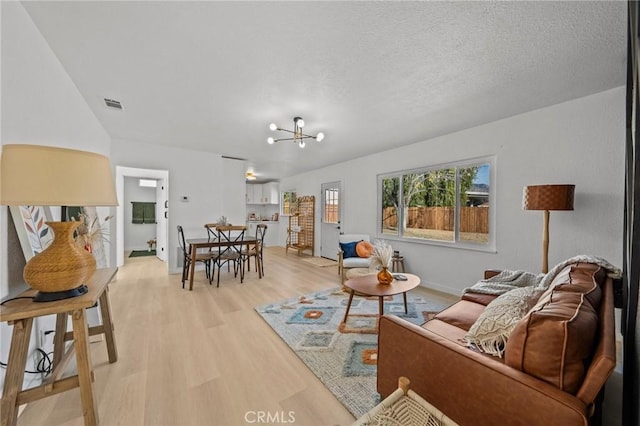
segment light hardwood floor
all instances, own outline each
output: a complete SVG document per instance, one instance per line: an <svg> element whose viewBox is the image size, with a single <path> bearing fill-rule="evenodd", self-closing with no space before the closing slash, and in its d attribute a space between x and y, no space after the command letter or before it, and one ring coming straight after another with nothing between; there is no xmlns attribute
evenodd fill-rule
<svg viewBox="0 0 640 426"><path fill-rule="evenodd" d="M337 267L318 267L302 261L293 251L286 256L282 247L265 249L265 277L259 280L255 271L248 273L243 284L225 271L221 277L220 288L208 284L203 271L196 271L193 291L181 289L180 275L167 275L164 263L154 258L128 258L109 288L120 360L109 365L104 340L91 344L95 378L94 384L101 425L229 425L258 424L256 412L266 412L274 419L285 419L279 424L314 425L349 425L354 418L260 317L254 310L255 306L338 286ZM18 425L83 425L78 388L70 391L29 404L18 419ZM456 298L421 289L416 290L452 303Z"/></svg>

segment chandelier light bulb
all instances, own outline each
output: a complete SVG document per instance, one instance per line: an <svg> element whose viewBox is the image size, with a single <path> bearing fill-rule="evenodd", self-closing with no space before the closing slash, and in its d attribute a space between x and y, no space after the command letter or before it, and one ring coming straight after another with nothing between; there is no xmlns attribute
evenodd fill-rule
<svg viewBox="0 0 640 426"><path fill-rule="evenodd" d="M306 139L313 139L319 142L325 139L325 133L319 132L314 136L303 132L303 127L305 123L302 117L296 116L293 119L293 129L281 128L274 123L269 124L270 131L277 131L286 133L285 137L278 136L277 138L269 137L267 139L268 144L272 144L285 141L292 142L301 148L305 148L306 144Z"/></svg>

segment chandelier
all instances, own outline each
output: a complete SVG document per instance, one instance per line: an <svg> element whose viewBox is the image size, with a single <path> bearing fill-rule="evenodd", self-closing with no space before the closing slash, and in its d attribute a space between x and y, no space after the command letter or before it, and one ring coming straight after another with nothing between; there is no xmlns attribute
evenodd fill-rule
<svg viewBox="0 0 640 426"><path fill-rule="evenodd" d="M275 123L271 123L269 127L271 131L280 131L289 133L293 135L293 137L286 138L282 138L274 139L273 137L269 137L266 141L270 144L273 144L277 142L284 141L292 141L298 144L300 148L304 148L306 144L305 143L305 139L313 139L319 142L324 139L324 135L321 131L315 136L308 135L302 132L302 128L304 127L304 120L300 117L294 117L294 130L285 129L278 127Z"/></svg>

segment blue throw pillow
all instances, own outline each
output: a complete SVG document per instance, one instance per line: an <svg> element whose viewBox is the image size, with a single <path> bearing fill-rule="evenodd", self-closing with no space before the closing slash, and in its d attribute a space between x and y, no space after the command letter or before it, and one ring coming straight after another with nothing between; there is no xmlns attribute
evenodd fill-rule
<svg viewBox="0 0 640 426"><path fill-rule="evenodd" d="M356 246L359 241L353 241L355 242L343 243L339 243L340 247L343 252L343 258L358 257L358 255L356 251Z"/></svg>

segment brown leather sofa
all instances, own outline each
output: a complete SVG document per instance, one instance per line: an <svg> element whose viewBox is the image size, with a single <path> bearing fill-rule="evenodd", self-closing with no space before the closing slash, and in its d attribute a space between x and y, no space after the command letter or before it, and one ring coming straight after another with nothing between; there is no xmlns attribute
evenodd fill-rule
<svg viewBox="0 0 640 426"><path fill-rule="evenodd" d="M486 354L467 346L464 337L471 326L495 296L466 293L461 300L438 314L420 327L393 315L386 315L381 318L379 332L377 389L383 399L396 389L399 376L405 376L410 380L412 389L460 425L586 425L598 422L598 401L605 383L615 366L615 341L613 285L605 270L593 264L579 263L567 266L560 272L527 315L519 321L509 338L502 358Z"/></svg>

